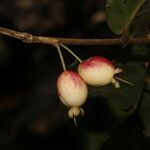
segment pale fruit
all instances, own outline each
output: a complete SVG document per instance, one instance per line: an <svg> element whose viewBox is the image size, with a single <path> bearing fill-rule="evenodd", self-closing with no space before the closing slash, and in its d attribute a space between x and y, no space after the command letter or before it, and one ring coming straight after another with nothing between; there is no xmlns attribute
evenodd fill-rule
<svg viewBox="0 0 150 150"><path fill-rule="evenodd" d="M73 108L74 107L79 107L83 105L87 98L88 93L88 89L86 84L82 78L76 73L72 71L65 71L58 77L57 84L58 94L60 99L62 102L64 104L69 107Z"/></svg>

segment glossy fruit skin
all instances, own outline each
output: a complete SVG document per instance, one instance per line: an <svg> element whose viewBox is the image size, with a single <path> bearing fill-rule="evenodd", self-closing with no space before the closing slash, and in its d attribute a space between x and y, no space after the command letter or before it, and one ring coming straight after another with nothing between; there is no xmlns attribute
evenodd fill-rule
<svg viewBox="0 0 150 150"><path fill-rule="evenodd" d="M75 72L71 71L64 71L63 74L62 72L58 78L57 83L58 95L62 103L67 106L72 108L75 107L79 107L83 105L87 98L88 94L88 89L86 84L82 78Z"/></svg>
<svg viewBox="0 0 150 150"><path fill-rule="evenodd" d="M113 64L107 59L103 57L95 56L93 57L92 57L80 63L78 67L78 72L80 75L84 80L87 84L94 86L103 86L109 84L112 80L115 73L115 68Z"/></svg>

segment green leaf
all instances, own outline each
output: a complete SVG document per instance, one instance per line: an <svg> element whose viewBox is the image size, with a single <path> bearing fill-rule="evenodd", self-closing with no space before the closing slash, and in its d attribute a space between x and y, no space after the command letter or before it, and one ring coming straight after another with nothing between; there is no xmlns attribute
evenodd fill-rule
<svg viewBox="0 0 150 150"><path fill-rule="evenodd" d="M145 92L143 98L140 108L140 115L142 120L144 124L144 129L145 127L144 131L143 131L146 136L150 137L150 94L146 93Z"/></svg>
<svg viewBox="0 0 150 150"><path fill-rule="evenodd" d="M140 56L149 57L150 55L150 50L149 52L150 45L148 44L133 44L132 47L132 51L131 52L133 56Z"/></svg>
<svg viewBox="0 0 150 150"><path fill-rule="evenodd" d="M79 61L75 59L69 66L68 68L71 70L76 70L78 65L79 65Z"/></svg>
<svg viewBox="0 0 150 150"><path fill-rule="evenodd" d="M144 4L145 0L108 0L107 3L106 8L107 18L107 22L111 30L115 33L119 35L123 34L125 30L129 28L134 18L138 11L141 7Z"/></svg>
<svg viewBox="0 0 150 150"><path fill-rule="evenodd" d="M148 33L149 33L150 23L150 1L147 0L141 8L137 14L134 20L133 21L132 28L131 26L132 34L135 35L144 35Z"/></svg>
<svg viewBox="0 0 150 150"><path fill-rule="evenodd" d="M85 143L84 148L86 150L99 150L100 148L103 144L109 137L111 135L107 134L102 134L104 133L101 134L93 132L88 131L90 132L85 132L84 135L84 139L83 143Z"/></svg>
<svg viewBox="0 0 150 150"><path fill-rule="evenodd" d="M140 107L139 112L141 119L143 122L145 128L144 131L143 131L146 136L150 137L150 71L149 74L147 77L147 81L145 89L143 95L141 102L141 103Z"/></svg>

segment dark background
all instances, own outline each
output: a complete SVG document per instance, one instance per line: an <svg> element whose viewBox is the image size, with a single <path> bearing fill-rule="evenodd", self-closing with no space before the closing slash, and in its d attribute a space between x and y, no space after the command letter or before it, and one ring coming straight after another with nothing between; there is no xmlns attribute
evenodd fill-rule
<svg viewBox="0 0 150 150"><path fill-rule="evenodd" d="M68 109L61 104L57 96L55 83L59 74L63 71L56 49L51 46L35 44L26 44L14 39L8 37L0 36L0 149L5 150L11 149L20 150L27 150L39 148L44 149L55 149L75 150L79 149L84 150L97 150L101 148L99 142L89 142L87 135L92 139L92 134L87 134L88 132L99 135L99 118L105 117L105 107L101 107L102 100L96 99L88 99L86 104L83 107L85 111L85 116L82 118L78 118L78 129L74 126L73 121L68 118L67 113ZM37 35L61 37L84 38L100 38L115 37L115 35L111 32L106 23L104 9L105 11L105 0L0 0L0 26L20 31L25 31ZM143 135L143 125L136 112L125 122L124 122L102 147L103 150L123 150L127 149L132 150L148 150L150 147L149 139ZM101 55L106 56L111 59L118 56L118 51L123 47L117 46L70 46L71 49L83 59L85 59L93 55ZM64 57L68 67L74 60L74 58L64 51Z"/></svg>

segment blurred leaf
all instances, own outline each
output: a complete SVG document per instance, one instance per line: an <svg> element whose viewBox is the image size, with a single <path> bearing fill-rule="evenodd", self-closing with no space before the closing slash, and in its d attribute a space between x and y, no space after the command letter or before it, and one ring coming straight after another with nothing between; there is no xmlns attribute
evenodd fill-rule
<svg viewBox="0 0 150 150"><path fill-rule="evenodd" d="M150 94L146 93L145 92L143 98L140 108L140 115L142 120L144 124L145 129L144 130L144 134L149 137L150 137Z"/></svg>
<svg viewBox="0 0 150 150"><path fill-rule="evenodd" d="M149 58L150 54L149 47L150 45L146 44L133 44L132 47L132 54L135 56L148 56Z"/></svg>
<svg viewBox="0 0 150 150"><path fill-rule="evenodd" d="M135 18L132 23L133 24L132 26L132 30L134 31L132 31L134 35L142 34L146 34L149 33L150 29L150 1L148 0L147 0L141 8L137 14Z"/></svg>
<svg viewBox="0 0 150 150"><path fill-rule="evenodd" d="M145 0L114 0L108 0L107 3L106 8L107 18L107 22L111 30L115 33L119 35L122 34L125 30L125 29L129 28L129 27L131 23L138 11L141 7L144 4Z"/></svg>
<svg viewBox="0 0 150 150"><path fill-rule="evenodd" d="M79 63L79 61L75 59L74 60L71 64L70 64L68 68L72 70L75 70L77 67Z"/></svg>
<svg viewBox="0 0 150 150"><path fill-rule="evenodd" d="M141 102L140 108L139 110L140 116L144 124L145 129L144 130L144 134L149 137L150 137L150 71L148 77L147 75L147 80L145 90L143 94L143 96Z"/></svg>
<svg viewBox="0 0 150 150"><path fill-rule="evenodd" d="M86 150L99 150L100 148L103 144L109 137L111 135L107 134L101 134L93 132L85 132L84 137L85 137L84 140L85 145L84 148Z"/></svg>

